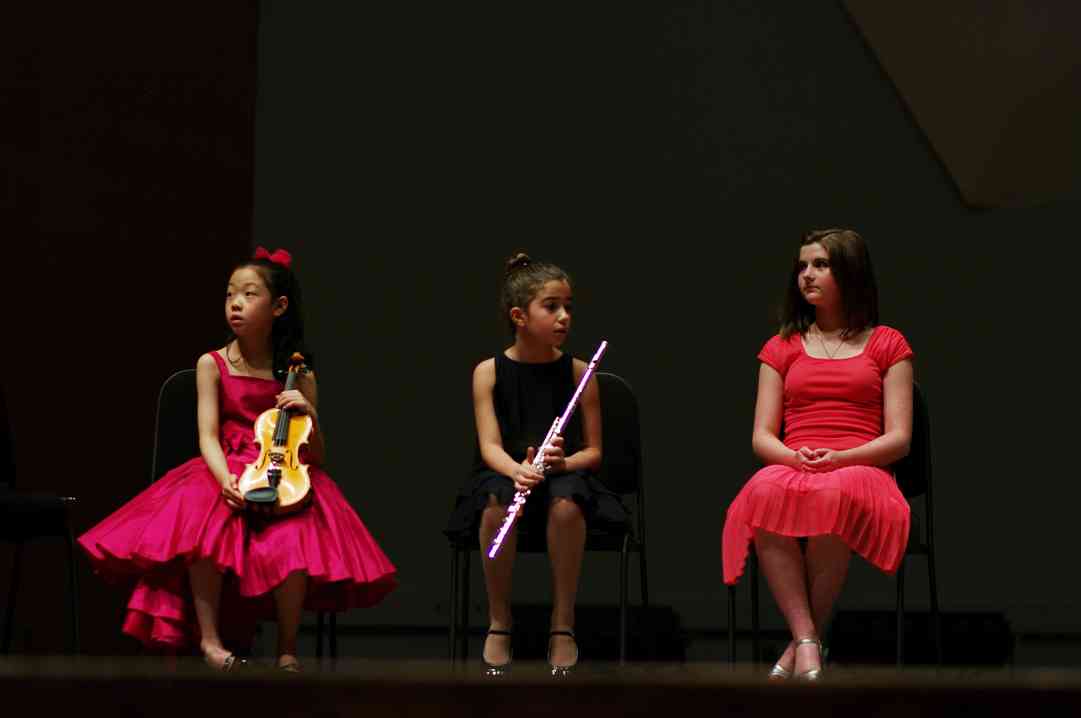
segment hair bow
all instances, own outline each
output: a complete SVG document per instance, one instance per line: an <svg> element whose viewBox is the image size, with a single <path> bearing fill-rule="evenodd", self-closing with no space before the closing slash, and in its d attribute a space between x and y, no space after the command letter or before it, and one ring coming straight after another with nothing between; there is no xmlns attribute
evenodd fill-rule
<svg viewBox="0 0 1081 718"><path fill-rule="evenodd" d="M258 245L254 254L254 259L265 259L273 263L278 264L286 268L290 268L292 261L292 257L290 253L283 249L277 249L272 253L263 247Z"/></svg>

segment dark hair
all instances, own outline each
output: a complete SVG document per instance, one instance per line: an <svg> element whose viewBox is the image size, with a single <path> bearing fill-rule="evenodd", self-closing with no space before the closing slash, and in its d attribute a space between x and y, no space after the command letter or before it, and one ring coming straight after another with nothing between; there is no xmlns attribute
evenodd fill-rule
<svg viewBox="0 0 1081 718"><path fill-rule="evenodd" d="M290 268L263 258L256 258L243 261L234 267L233 272L246 267L256 270L263 280L271 294L272 301L283 296L287 298L288 304L285 312L273 320L271 339L273 358L273 375L279 379L284 379L288 372L289 360L294 352L300 352L305 358L305 364L309 369L313 368L313 360L305 345L301 290L298 280ZM231 342L237 336L230 330L227 341Z"/></svg>
<svg viewBox="0 0 1081 718"><path fill-rule="evenodd" d="M863 237L853 230L834 228L811 231L802 237L799 248L815 243L821 244L828 254L831 273L839 289L846 325L843 336L857 334L868 327L877 325L879 320L877 287L869 250ZM806 301L798 287L799 256L798 252L786 287L784 300L780 313L780 336L785 340L795 332L803 335L815 320L815 307Z"/></svg>
<svg viewBox="0 0 1081 718"><path fill-rule="evenodd" d="M524 310L548 281L564 281L571 285L570 276L562 269L551 263L534 261L528 254L520 252L507 259L501 297L501 315L508 324L512 337L516 332L516 326L509 316L511 309L518 307Z"/></svg>

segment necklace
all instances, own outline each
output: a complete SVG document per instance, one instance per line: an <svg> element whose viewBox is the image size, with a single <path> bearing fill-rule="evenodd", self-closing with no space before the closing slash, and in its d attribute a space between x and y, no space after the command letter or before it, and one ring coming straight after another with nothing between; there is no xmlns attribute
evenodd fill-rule
<svg viewBox="0 0 1081 718"><path fill-rule="evenodd" d="M256 369L253 365L249 364L240 349L238 343L236 348L238 353L237 359L235 361L230 355L230 350L235 342L232 342L226 346L226 358L230 365L239 371L242 366L244 375L254 375L252 370Z"/></svg>
<svg viewBox="0 0 1081 718"><path fill-rule="evenodd" d="M815 327L820 343L822 346L829 359L834 359L846 341L843 330L840 335L841 340L831 353L825 341L825 336L821 329L816 324Z"/></svg>
<svg viewBox="0 0 1081 718"><path fill-rule="evenodd" d="M239 368L244 361L242 353L239 352L239 347L237 347L238 351L238 358L234 361L230 356L230 350L233 346L233 342L229 342L231 343L226 347L226 358L233 367Z"/></svg>

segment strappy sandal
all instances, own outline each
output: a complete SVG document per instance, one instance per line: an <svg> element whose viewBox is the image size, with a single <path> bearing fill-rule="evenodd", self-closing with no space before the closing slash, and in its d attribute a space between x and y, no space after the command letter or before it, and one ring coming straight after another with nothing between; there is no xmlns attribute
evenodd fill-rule
<svg viewBox="0 0 1081 718"><path fill-rule="evenodd" d="M206 664L213 670L224 673L239 672L248 668L250 665L246 658L237 656L231 652L224 660L220 667L216 667L207 661Z"/></svg>
<svg viewBox="0 0 1081 718"><path fill-rule="evenodd" d="M777 660L779 661L775 663L767 675L767 680L773 682L777 682L790 679L792 675L792 671L784 668L780 663L780 659Z"/></svg>
<svg viewBox="0 0 1081 718"><path fill-rule="evenodd" d="M823 659L823 647L821 641L815 638L804 638L796 641L796 649L798 650L799 646L812 644L816 646L819 655L820 667L802 672L795 675L796 681L813 682L821 680L824 673L822 665Z"/></svg>
<svg viewBox="0 0 1081 718"><path fill-rule="evenodd" d="M550 670L550 674L554 677L565 677L570 675L577 666L579 658L579 650L575 634L572 630L557 630L549 632L549 642L547 660ZM557 666L552 664L551 657L551 639L555 636L568 636L574 641L575 647L575 662L567 666Z"/></svg>
<svg viewBox="0 0 1081 718"><path fill-rule="evenodd" d="M493 664L488 662L484 655L483 647L481 657L484 668L484 675L488 677L500 677L507 674L513 661L513 645L508 649L508 659L505 663L499 664ZM500 629L488 629L486 636L491 635L512 637L512 631Z"/></svg>

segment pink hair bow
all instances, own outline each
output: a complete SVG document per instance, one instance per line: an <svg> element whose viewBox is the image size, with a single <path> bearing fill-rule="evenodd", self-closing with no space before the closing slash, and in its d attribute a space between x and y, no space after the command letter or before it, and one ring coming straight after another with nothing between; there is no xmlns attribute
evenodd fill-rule
<svg viewBox="0 0 1081 718"><path fill-rule="evenodd" d="M258 245L254 254L254 259L265 259L273 263L278 264L286 268L290 268L292 261L292 257L290 253L283 249L277 249L272 253L263 247Z"/></svg>

